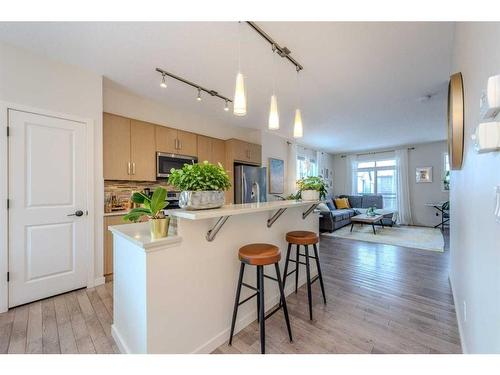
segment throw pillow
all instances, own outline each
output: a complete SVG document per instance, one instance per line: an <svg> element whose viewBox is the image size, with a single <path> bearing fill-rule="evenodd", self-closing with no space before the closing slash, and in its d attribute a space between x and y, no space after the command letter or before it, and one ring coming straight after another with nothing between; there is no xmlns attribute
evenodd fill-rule
<svg viewBox="0 0 500 375"><path fill-rule="evenodd" d="M321 212L330 212L330 210L326 204L324 203L320 203L317 207L317 209Z"/></svg>
<svg viewBox="0 0 500 375"><path fill-rule="evenodd" d="M349 209L350 207L349 203L348 198L338 198L336 199L335 200L335 205L337 208L338 209Z"/></svg>

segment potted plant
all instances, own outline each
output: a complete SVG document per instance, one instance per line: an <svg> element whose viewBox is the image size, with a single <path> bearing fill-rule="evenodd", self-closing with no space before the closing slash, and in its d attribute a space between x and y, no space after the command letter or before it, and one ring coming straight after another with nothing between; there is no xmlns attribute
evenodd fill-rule
<svg viewBox="0 0 500 375"><path fill-rule="evenodd" d="M129 213L124 216L124 221L129 221L136 222L145 217L149 217L150 231L152 239L167 237L170 218L165 216L163 209L169 204L165 201L167 192L164 188L158 186L150 198L146 195L140 192L135 192L132 194L131 201L137 204L141 205L141 207L131 209Z"/></svg>
<svg viewBox="0 0 500 375"><path fill-rule="evenodd" d="M326 197L327 192L326 187L326 183L322 178L314 176L310 176L301 179L297 181L297 184L299 191L302 200L311 201L316 201Z"/></svg>
<svg viewBox="0 0 500 375"><path fill-rule="evenodd" d="M194 210L216 208L223 206L225 202L224 191L228 190L231 185L229 177L227 173L221 164L215 165L205 161L203 163L189 164L185 164L181 169L172 169L169 178L168 183L181 191L179 199L179 207L190 210Z"/></svg>

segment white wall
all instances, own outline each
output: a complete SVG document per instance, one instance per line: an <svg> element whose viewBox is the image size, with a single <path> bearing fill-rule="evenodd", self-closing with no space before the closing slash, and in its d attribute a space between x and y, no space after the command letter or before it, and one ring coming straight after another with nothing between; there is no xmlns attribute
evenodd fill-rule
<svg viewBox="0 0 500 375"><path fill-rule="evenodd" d="M410 150L408 159L410 184L409 182L412 216L414 225L429 226L433 226L441 223L441 217L436 215L436 210L431 207L425 206L425 203L445 201L449 200L449 193L443 190L444 163L443 156L447 151L447 142L444 141L415 145L415 150ZM416 168L421 167L429 167L433 167L433 183L416 183Z"/></svg>
<svg viewBox="0 0 500 375"><path fill-rule="evenodd" d="M494 187L500 185L500 152L480 154L474 152L470 136L479 121L479 101L481 90L485 89L488 77L500 73L500 23L458 23L456 29L453 68L453 72L462 72L464 81L465 105L465 151L462 169L451 173L451 266L450 279L452 283L464 351L472 353L500 353L500 223L496 222L493 216L494 204ZM466 314L464 308L464 301L467 307Z"/></svg>
<svg viewBox="0 0 500 375"><path fill-rule="evenodd" d="M410 150L408 157L410 182L409 180L411 206L414 225L427 226L433 226L437 224L441 221L440 217L435 215L436 211L434 208L426 206L424 203L445 201L449 199L449 194L443 190L442 177L444 173L443 155L447 150L447 143L444 141L400 147L414 147L414 150ZM335 154L333 162L334 174L333 182L335 195L343 194L347 194L347 178L352 178L346 174L345 158ZM433 167L433 183L416 183L415 173L417 167L429 167ZM391 157L393 153L389 153L385 156ZM376 152L380 150L369 150Z"/></svg>
<svg viewBox="0 0 500 375"><path fill-rule="evenodd" d="M94 156L95 160L94 171L95 188L94 192L95 200L93 207L88 207L89 212L94 215L95 233L94 242L95 264L95 273L96 277L102 276L102 225L103 197L102 160L102 77L74 66L60 63L50 59L4 43L0 43L0 100L14 104L32 107L42 110L89 119L94 122Z"/></svg>
<svg viewBox="0 0 500 375"><path fill-rule="evenodd" d="M251 142L260 143L260 132L257 132L253 129L226 125L215 122L209 118L200 115L196 113L190 113L172 108L165 104L135 94L119 86L111 81L104 79L103 92L103 107L105 112L111 113L144 121L176 128L222 139L236 138Z"/></svg>

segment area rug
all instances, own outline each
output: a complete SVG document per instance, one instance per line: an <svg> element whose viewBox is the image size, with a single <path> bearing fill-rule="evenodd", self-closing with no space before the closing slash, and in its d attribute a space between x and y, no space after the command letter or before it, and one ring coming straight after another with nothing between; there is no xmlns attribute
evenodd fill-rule
<svg viewBox="0 0 500 375"><path fill-rule="evenodd" d="M323 235L333 237L337 237L362 241L379 243L405 247L426 250L444 252L444 239L440 229L414 226L406 226L384 227L376 226L376 235L373 234L371 225L363 225L355 224L352 232L350 232L351 225L346 226L337 230L332 233L324 233Z"/></svg>

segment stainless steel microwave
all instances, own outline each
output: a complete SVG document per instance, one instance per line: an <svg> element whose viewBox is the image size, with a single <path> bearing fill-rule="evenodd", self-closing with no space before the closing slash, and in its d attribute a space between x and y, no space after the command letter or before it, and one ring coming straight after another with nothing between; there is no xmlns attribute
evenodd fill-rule
<svg viewBox="0 0 500 375"><path fill-rule="evenodd" d="M186 164L190 164L197 163L197 158L195 157L157 152L156 162L157 166L157 178L166 178L170 176L170 171L172 168L177 169L182 168Z"/></svg>

